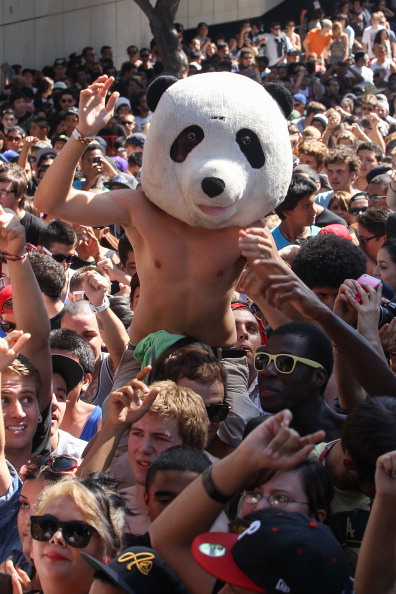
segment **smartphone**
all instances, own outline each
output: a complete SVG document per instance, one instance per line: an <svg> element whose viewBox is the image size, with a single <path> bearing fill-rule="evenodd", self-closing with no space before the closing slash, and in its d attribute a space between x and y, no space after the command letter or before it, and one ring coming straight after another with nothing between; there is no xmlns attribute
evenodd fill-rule
<svg viewBox="0 0 396 594"><path fill-rule="evenodd" d="M361 286L365 284L369 285L375 289L376 289L381 282L382 281L378 278L367 274L363 274L358 278L356 282ZM358 294L355 298L357 302L361 302L361 298Z"/></svg>

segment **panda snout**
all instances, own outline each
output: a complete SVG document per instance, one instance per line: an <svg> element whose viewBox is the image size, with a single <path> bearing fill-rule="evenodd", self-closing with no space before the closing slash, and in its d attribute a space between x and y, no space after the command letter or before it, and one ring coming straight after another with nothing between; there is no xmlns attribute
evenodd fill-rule
<svg viewBox="0 0 396 594"><path fill-rule="evenodd" d="M222 179L215 177L206 177L201 181L201 186L203 190L208 197L213 198L219 195L224 191L225 187L225 183Z"/></svg>

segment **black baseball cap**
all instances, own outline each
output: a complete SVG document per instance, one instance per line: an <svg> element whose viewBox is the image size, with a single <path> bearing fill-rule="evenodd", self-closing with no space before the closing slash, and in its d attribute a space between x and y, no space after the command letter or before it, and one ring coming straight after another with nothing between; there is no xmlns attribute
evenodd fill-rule
<svg viewBox="0 0 396 594"><path fill-rule="evenodd" d="M77 384L83 380L84 376L84 371L81 365L77 361L72 358L65 355L59 354L51 354L52 363L52 367L53 373L57 373L62 376L66 383L67 389L67 393L74 389Z"/></svg>
<svg viewBox="0 0 396 594"><path fill-rule="evenodd" d="M203 534L193 540L192 550L195 561L207 572L223 582L242 588L268 594L278 594L283 591L292 594L304 594L308 592L324 594L345 594L353 592L353 569L346 555L330 529L325 525L302 514L271 509L266 509L244 517L249 527L240 535L236 534L212 532Z"/></svg>
<svg viewBox="0 0 396 594"><path fill-rule="evenodd" d="M154 593L157 594L186 594L189 592L170 568L155 550L147 547L137 546L133 546L124 550L119 554L107 565L93 557L84 553L80 553L84 560L96 571L102 572L117 586L121 588L128 594Z"/></svg>

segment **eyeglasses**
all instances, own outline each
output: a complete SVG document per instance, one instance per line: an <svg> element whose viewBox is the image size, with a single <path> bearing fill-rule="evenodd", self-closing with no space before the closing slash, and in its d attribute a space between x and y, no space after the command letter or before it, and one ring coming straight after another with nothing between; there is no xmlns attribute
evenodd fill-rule
<svg viewBox="0 0 396 594"><path fill-rule="evenodd" d="M149 54L140 54L141 59L142 58L149 57Z"/></svg>
<svg viewBox="0 0 396 594"><path fill-rule="evenodd" d="M386 199L387 196L385 195L368 195L368 201L374 203L374 204L379 202L384 198Z"/></svg>
<svg viewBox="0 0 396 594"><path fill-rule="evenodd" d="M370 237L365 237L367 238L362 237L358 237L359 244L365 245L370 241L374 239L380 238L383 235L377 234Z"/></svg>
<svg viewBox="0 0 396 594"><path fill-rule="evenodd" d="M221 422L225 420L231 408L229 404L223 403L216 404L206 405L207 414L210 420L216 422Z"/></svg>
<svg viewBox="0 0 396 594"><path fill-rule="evenodd" d="M95 529L90 525L83 521L69 521L63 522L54 516L48 514L40 516L31 516L30 520L31 528L31 535L34 540L42 542L49 542L55 533L61 530L63 539L66 544L74 548L85 548L89 543Z"/></svg>
<svg viewBox="0 0 396 594"><path fill-rule="evenodd" d="M4 198L10 194L15 193L15 191L14 190L10 190L0 189L0 198Z"/></svg>
<svg viewBox="0 0 396 594"><path fill-rule="evenodd" d="M268 368L271 362L273 362L276 370L282 374L289 374L293 372L297 363L301 363L314 368L324 368L321 364L312 360L288 354L282 354L272 355L262 352L256 352L254 356L254 363L256 371L262 371Z"/></svg>
<svg viewBox="0 0 396 594"><path fill-rule="evenodd" d="M78 459L67 455L51 456L50 452L47 451L42 454L34 457L27 461L25 467L25 471L31 468L35 468L43 466L48 466L55 472L62 473L66 473L78 468L79 464Z"/></svg>
<svg viewBox="0 0 396 594"><path fill-rule="evenodd" d="M66 261L66 262L69 266L74 260L74 254L65 255L61 254L54 254L49 250L43 246L43 250L46 254L50 256L57 262L61 264Z"/></svg>
<svg viewBox="0 0 396 594"><path fill-rule="evenodd" d="M349 211L351 215L356 216L362 213L367 212L365 211L369 208L367 207L353 207L355 208L351 208Z"/></svg>
<svg viewBox="0 0 396 594"><path fill-rule="evenodd" d="M1 323L0 321L0 326L1 330L7 334L12 331L16 329L16 324L11 322L2 321Z"/></svg>
<svg viewBox="0 0 396 594"><path fill-rule="evenodd" d="M297 501L285 495L280 493L269 495L263 495L257 491L245 491L242 495L242 503L245 503L249 505L257 505L259 501L263 499L267 501L269 506L273 508L285 508L290 503L297 503L302 504L309 505L308 502L303 502Z"/></svg>
<svg viewBox="0 0 396 594"><path fill-rule="evenodd" d="M121 121L121 123L122 125L131 126L134 124L134 121Z"/></svg>
<svg viewBox="0 0 396 594"><path fill-rule="evenodd" d="M18 142L22 140L23 139L22 137L14 136L9 136L8 134L7 139L14 142Z"/></svg>

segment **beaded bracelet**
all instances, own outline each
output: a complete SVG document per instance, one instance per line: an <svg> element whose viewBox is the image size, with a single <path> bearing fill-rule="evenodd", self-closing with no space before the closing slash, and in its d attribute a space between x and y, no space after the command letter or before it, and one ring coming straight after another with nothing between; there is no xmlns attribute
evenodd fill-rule
<svg viewBox="0 0 396 594"><path fill-rule="evenodd" d="M21 261L28 257L28 253L26 252L20 255L14 255L3 252L1 252L1 255L7 260L12 262L13 261Z"/></svg>
<svg viewBox="0 0 396 594"><path fill-rule="evenodd" d="M85 146L91 143L95 138L96 137L88 137L80 133L77 128L75 128L72 133L73 138Z"/></svg>

